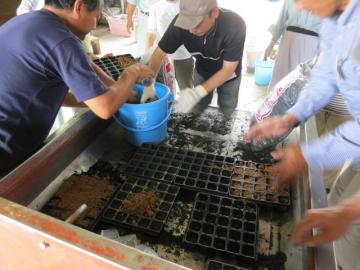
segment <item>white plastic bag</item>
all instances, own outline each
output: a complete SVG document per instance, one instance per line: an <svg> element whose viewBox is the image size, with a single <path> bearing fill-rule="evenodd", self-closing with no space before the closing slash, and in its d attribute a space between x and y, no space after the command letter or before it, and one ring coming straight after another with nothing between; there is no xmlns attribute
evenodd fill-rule
<svg viewBox="0 0 360 270"><path fill-rule="evenodd" d="M296 103L301 91L305 88L309 81L311 71L317 61L317 57L297 66L296 69L291 72L274 86L274 88L270 90L265 100L254 115L251 118L250 126L259 123L272 116L283 115ZM267 148L275 147L279 143L292 131L290 129L289 133L277 138L265 140L258 144L250 144L253 151L261 151Z"/></svg>

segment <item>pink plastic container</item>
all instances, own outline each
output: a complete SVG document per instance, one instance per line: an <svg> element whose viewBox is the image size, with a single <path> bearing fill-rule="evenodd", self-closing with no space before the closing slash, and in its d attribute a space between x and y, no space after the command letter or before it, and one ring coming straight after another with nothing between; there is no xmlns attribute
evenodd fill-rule
<svg viewBox="0 0 360 270"><path fill-rule="evenodd" d="M132 33L129 33L127 30L127 15L125 14L120 14L113 17L108 17L107 19L111 33L115 35L123 36L124 37L128 37L132 35Z"/></svg>

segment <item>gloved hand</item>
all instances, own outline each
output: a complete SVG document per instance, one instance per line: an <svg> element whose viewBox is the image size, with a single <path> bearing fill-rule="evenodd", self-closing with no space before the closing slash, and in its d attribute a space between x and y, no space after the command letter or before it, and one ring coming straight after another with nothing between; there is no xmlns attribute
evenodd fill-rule
<svg viewBox="0 0 360 270"><path fill-rule="evenodd" d="M190 112L197 103L209 93L206 90L202 85L199 85L194 88L187 88L181 91L179 96L176 100L175 107L175 113L186 113Z"/></svg>

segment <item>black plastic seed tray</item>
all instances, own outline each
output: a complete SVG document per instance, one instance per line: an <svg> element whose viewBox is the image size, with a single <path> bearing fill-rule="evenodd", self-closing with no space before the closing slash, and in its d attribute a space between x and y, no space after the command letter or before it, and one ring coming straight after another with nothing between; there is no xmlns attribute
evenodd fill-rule
<svg viewBox="0 0 360 270"><path fill-rule="evenodd" d="M125 171L126 174L139 176L173 183L180 186L198 191L203 191L225 195L229 195L229 188L235 160L233 158L212 154L196 152L179 148L171 147L162 145L158 146L154 145L145 145L138 149L130 161Z"/></svg>
<svg viewBox="0 0 360 270"><path fill-rule="evenodd" d="M223 252L233 255L240 256L254 260L258 259L257 258L256 248L257 238L258 207L255 203L202 193L198 193L196 197L192 215L184 238L184 242L192 245Z"/></svg>
<svg viewBox="0 0 360 270"><path fill-rule="evenodd" d="M102 213L101 219L112 224L133 228L137 230L145 232L152 235L158 235L162 230L166 221L175 199L179 191L179 187L159 182L133 178L128 178L126 182L122 184L113 196L106 207L104 209ZM149 217L137 215L132 215L121 212L122 203L130 193L135 193L142 192L145 191L153 191L159 194L160 201L158 206L154 213L153 217Z"/></svg>
<svg viewBox="0 0 360 270"><path fill-rule="evenodd" d="M206 269L207 270L248 270L248 269L241 267L224 263L219 261L214 260L210 260L207 262Z"/></svg>
<svg viewBox="0 0 360 270"><path fill-rule="evenodd" d="M289 206L291 201L290 198L290 191L288 187L279 190L274 187L274 182L277 181L276 176L272 176L269 172L269 168L272 164L257 163L249 161L238 160L236 163L232 177L230 193L230 196L237 197L254 200L263 203L276 204L278 205Z"/></svg>
<svg viewBox="0 0 360 270"><path fill-rule="evenodd" d="M122 71L127 67L137 62L135 58L129 54L124 55L105 57L98 59L94 60L93 62L97 65L110 76L116 81L119 77Z"/></svg>

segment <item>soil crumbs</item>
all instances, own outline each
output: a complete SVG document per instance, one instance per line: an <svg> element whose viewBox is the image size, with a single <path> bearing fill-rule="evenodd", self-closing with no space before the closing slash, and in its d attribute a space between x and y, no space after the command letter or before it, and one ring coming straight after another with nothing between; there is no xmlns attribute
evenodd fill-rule
<svg viewBox="0 0 360 270"><path fill-rule="evenodd" d="M83 217L76 220L75 224L89 230L93 223L109 199L115 191L117 187L117 184L106 178L101 178L85 175L73 175L63 183L60 188L43 208L41 212L56 218L63 220L65 220L78 209L84 202L88 207Z"/></svg>
<svg viewBox="0 0 360 270"><path fill-rule="evenodd" d="M132 193L128 195L128 197L124 200L120 211L127 214L132 215L136 215L148 217L153 217L158 207L160 202L160 198L159 194L153 191L147 191L149 192L144 192Z"/></svg>

